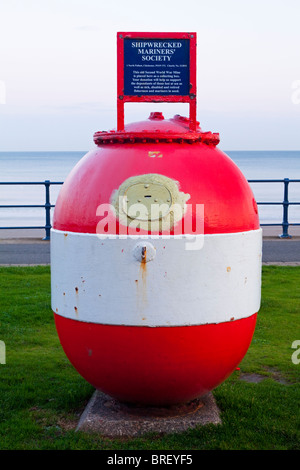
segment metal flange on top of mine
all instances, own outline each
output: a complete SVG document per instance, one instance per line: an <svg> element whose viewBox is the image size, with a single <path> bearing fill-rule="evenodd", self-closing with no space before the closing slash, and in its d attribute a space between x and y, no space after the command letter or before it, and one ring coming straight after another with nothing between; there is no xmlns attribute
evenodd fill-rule
<svg viewBox="0 0 300 470"><path fill-rule="evenodd" d="M156 406L164 406L185 403L209 393L233 372L248 350L253 334L260 305L262 236L256 202L247 180L233 161L218 148L219 134L202 131L196 119L196 33L124 33L117 33L118 59L118 124L116 129L108 132L96 132L94 136L95 147L80 160L68 176L59 194L54 212L51 245L52 306L59 338L67 357L81 375L97 389L122 402ZM189 117L176 116L166 120L161 112L152 112L146 121L124 124L124 107L127 102L166 102L189 103Z"/></svg>

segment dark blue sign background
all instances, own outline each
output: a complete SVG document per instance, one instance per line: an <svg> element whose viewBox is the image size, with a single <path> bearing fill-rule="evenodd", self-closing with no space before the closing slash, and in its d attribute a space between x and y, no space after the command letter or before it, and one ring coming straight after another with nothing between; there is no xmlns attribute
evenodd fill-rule
<svg viewBox="0 0 300 470"><path fill-rule="evenodd" d="M151 95L189 95L190 86L189 51L190 45L188 39L147 39L124 39L124 95L134 96Z"/></svg>

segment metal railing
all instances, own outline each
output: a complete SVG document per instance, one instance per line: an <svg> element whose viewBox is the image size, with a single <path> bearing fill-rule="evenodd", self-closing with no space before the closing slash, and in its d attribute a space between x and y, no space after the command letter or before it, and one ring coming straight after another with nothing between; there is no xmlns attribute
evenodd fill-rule
<svg viewBox="0 0 300 470"><path fill-rule="evenodd" d="M45 237L42 239L46 241L50 239L51 221L50 214L51 208L55 207L55 205L51 204L50 199L50 185L62 185L64 182L51 182L50 180L46 180L43 182L0 182L0 185L45 185L45 204L39 205L31 205L27 204L19 205L0 205L0 209L5 208L45 208L45 226L26 226L0 227L0 231L5 229L9 230L20 229L45 229Z"/></svg>
<svg viewBox="0 0 300 470"><path fill-rule="evenodd" d="M290 223L288 218L289 206L294 205L300 205L300 202L289 202L289 183L300 183L300 179L293 179L285 178L283 179L274 179L248 180L249 183L283 183L284 187L283 198L283 202L257 202L258 205L283 205L283 214L281 223L260 223L261 226L282 226L282 233L278 236L281 238L293 238L288 232L289 226L300 226L300 223Z"/></svg>
<svg viewBox="0 0 300 470"><path fill-rule="evenodd" d="M42 182L0 182L0 185L45 185L45 204L37 205L21 204L23 205L0 205L0 209L5 208L45 208L45 225L41 226L24 226L0 227L0 230L29 229L45 229L45 236L42 240L50 240L51 220L50 216L52 208L56 206L50 203L50 185L62 185L64 182L51 182L49 179ZM261 226L282 226L282 233L278 236L281 238L291 238L289 231L289 226L300 226L300 223L290 223L288 218L289 214L289 206L294 205L300 205L300 202L289 202L289 183L300 183L300 179L293 179L285 178L283 179L260 179L262 180L254 179L248 180L249 183L283 183L284 188L283 195L283 202L257 202L258 205L282 205L283 209L282 221L278 223L261 223Z"/></svg>

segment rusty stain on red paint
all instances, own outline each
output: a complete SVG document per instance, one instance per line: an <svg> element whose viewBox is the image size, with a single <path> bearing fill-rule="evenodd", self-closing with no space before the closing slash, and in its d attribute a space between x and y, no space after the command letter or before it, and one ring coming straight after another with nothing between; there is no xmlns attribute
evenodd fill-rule
<svg viewBox="0 0 300 470"><path fill-rule="evenodd" d="M163 154L159 151L149 151L148 154L148 156L153 158L154 157L162 158L163 156Z"/></svg>

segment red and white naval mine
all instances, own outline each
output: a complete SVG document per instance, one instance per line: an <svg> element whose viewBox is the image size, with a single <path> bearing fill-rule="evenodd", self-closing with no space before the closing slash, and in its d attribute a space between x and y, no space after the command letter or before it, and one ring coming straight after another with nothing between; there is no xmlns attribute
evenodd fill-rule
<svg viewBox="0 0 300 470"><path fill-rule="evenodd" d="M149 120L123 126L124 114L118 113L118 130L107 132L98 132L93 136L96 147L81 159L66 179L56 203L51 236L51 269L52 303L58 335L65 353L78 372L96 388L122 401L151 405L168 405L188 402L214 389L233 372L246 353L252 338L260 305L262 236L255 199L247 181L235 163L217 147L220 135L202 131L195 119L195 94L167 100L190 102L190 119L179 116L166 120L161 113L151 113ZM122 106L126 96L120 95L118 105ZM188 34L188 38L195 41L195 34ZM122 33L118 37L123 41L126 36ZM172 38L174 33L165 33ZM193 93L195 88L191 79Z"/></svg>
<svg viewBox="0 0 300 470"><path fill-rule="evenodd" d="M122 401L164 405L189 401L213 389L230 375L246 353L252 338L260 302L261 264L261 233L255 199L245 177L229 157L217 148L217 135L201 132L200 128L191 134L187 120L178 116L168 121L154 112L148 121L127 125L124 132L96 133L94 138L97 146L78 163L67 178L60 192L55 209L51 239L52 304L59 338L68 358L82 376L95 387ZM141 228L141 235L124 236L124 230L133 220L118 205L119 195L125 195L132 205L140 200L148 202L151 198L169 207L159 220L182 227L181 220L170 217L173 204L195 207L197 203L204 206L204 236L201 223L197 236L203 241L197 250L196 239L177 235L164 236L164 230L148 232L147 228ZM116 231L101 238L96 232L105 233L104 217L109 228L115 213ZM139 220L141 227L150 220L142 216ZM107 213L101 212L102 204Z"/></svg>

